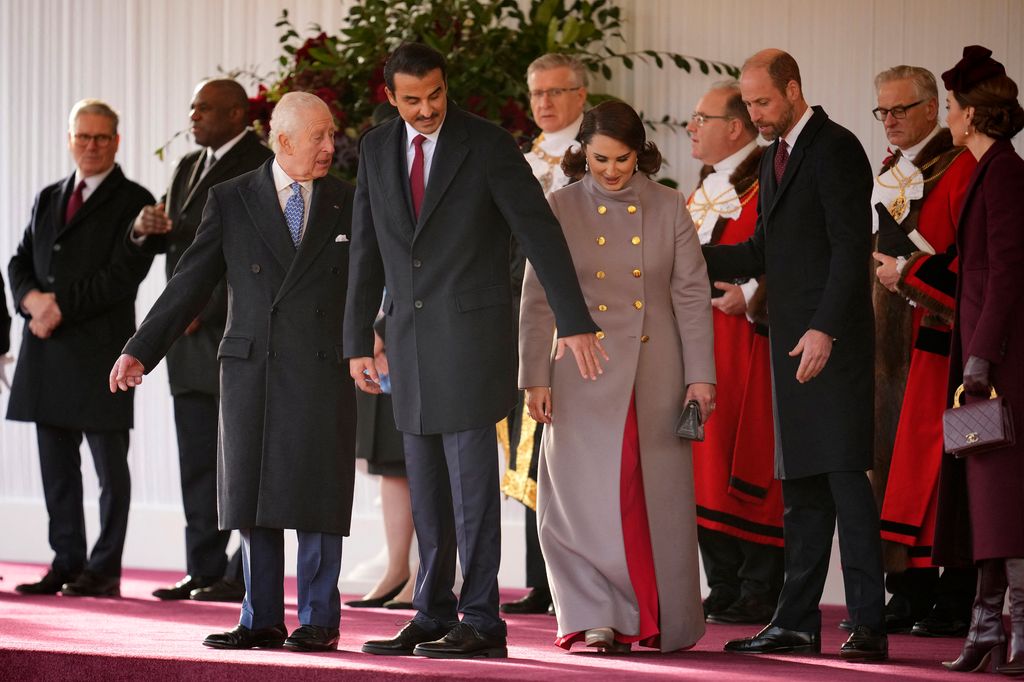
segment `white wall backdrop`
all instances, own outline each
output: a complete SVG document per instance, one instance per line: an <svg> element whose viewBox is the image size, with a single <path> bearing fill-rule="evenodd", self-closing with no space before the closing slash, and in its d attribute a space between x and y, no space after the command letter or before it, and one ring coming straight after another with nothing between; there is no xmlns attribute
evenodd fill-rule
<svg viewBox="0 0 1024 682"><path fill-rule="evenodd" d="M120 162L127 174L160 196L176 159L191 148L180 138L162 163L152 151L185 125L193 84L224 69L245 68L264 74L276 69L279 30L273 26L284 7L300 31L314 23L337 28L352 0L5 0L0 3L0 264L4 269L24 229L34 194L44 185L68 174L72 168L64 143L65 119L70 106L81 97L101 97L122 112ZM881 126L872 119L874 73L901 62L925 66L938 73L955 63L964 44L981 43L991 48L1019 83L1024 77L1024 3L1020 0L778 0L768 3L739 0L621 0L631 46L675 51L739 64L755 50L773 45L790 51L801 65L806 96L859 136L874 164L882 159L885 143ZM159 367L136 395L136 429L132 435L133 509L126 555L127 566L183 566L183 546L175 437L165 373ZM33 427L2 421L0 435L0 559L48 561L49 557ZM609 89L651 115L685 118L714 77L638 65L634 72L619 70ZM360 581L359 564L381 548L375 481L362 475L357 485L353 538L346 546L346 577L352 585ZM686 136L662 131L654 135L670 164L665 171L688 189L695 181L698 166L689 156ZM522 508L507 504L503 584L522 583ZM137 310L143 315L163 287L162 262L158 259L140 292ZM96 496L95 476L85 458L87 498ZM13 350L16 354L22 323L15 321ZM6 393L0 395L0 410L6 411ZM89 519L94 533L95 505Z"/></svg>

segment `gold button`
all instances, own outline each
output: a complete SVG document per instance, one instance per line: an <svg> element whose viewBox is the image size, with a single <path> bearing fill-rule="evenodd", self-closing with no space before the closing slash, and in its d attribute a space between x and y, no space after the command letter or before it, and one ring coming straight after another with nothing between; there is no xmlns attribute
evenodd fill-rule
<svg viewBox="0 0 1024 682"><path fill-rule="evenodd" d="M597 237L596 241L599 246L603 246L606 242L606 238L604 236L601 236Z"/></svg>
<svg viewBox="0 0 1024 682"><path fill-rule="evenodd" d="M633 236L630 242L634 245L638 245L642 242L640 236Z"/></svg>
<svg viewBox="0 0 1024 682"><path fill-rule="evenodd" d="M641 276L641 270L637 269L632 270L632 275L636 278L642 277Z"/></svg>
<svg viewBox="0 0 1024 682"><path fill-rule="evenodd" d="M608 310L607 306L605 304L602 304L598 305L598 310L602 312L604 312Z"/></svg>
<svg viewBox="0 0 1024 682"><path fill-rule="evenodd" d="M635 214L638 210L636 206L634 205L629 205L627 208L627 212L630 214Z"/></svg>
<svg viewBox="0 0 1024 682"><path fill-rule="evenodd" d="M640 310L643 308L643 302L640 300L635 300L633 306L634 304L635 309Z"/></svg>
<svg viewBox="0 0 1024 682"><path fill-rule="evenodd" d="M595 334L597 340L603 340L606 336L604 332L602 331L597 331Z"/></svg>
<svg viewBox="0 0 1024 682"><path fill-rule="evenodd" d="M603 279L606 277L606 273L603 271L600 271L600 270L596 272L596 278L599 279Z"/></svg>
<svg viewBox="0 0 1024 682"><path fill-rule="evenodd" d="M649 341L650 337L647 335L643 335L640 340L641 340L642 343L646 343Z"/></svg>
<svg viewBox="0 0 1024 682"><path fill-rule="evenodd" d="M597 211L600 215L604 215L607 211L607 207L603 205L599 205L597 209Z"/></svg>

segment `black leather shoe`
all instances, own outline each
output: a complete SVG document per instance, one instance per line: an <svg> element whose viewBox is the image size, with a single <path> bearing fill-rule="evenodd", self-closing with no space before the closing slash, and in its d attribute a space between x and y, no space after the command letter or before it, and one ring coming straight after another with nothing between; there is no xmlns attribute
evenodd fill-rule
<svg viewBox="0 0 1024 682"><path fill-rule="evenodd" d="M734 591L719 588L717 589L712 589L707 598L703 600L702 607L706 619L710 614L726 610L738 599L738 595Z"/></svg>
<svg viewBox="0 0 1024 682"><path fill-rule="evenodd" d="M352 600L344 602L344 605L355 608L378 608L383 607L385 603L394 599L401 591L409 580L407 579L385 593L378 597L370 599Z"/></svg>
<svg viewBox="0 0 1024 682"><path fill-rule="evenodd" d="M244 583L237 581L225 579L221 579L207 586L198 588L191 591L189 598L194 601L215 602L241 602L245 595L245 588Z"/></svg>
<svg viewBox="0 0 1024 682"><path fill-rule="evenodd" d="M939 637L962 638L968 634L969 622L956 616L937 614L934 609L929 615L915 623L911 631L912 635L923 637Z"/></svg>
<svg viewBox="0 0 1024 682"><path fill-rule="evenodd" d="M61 595L75 597L87 596L96 597L120 597L120 577L104 576L85 569L78 578L73 581L64 584L61 589Z"/></svg>
<svg viewBox="0 0 1024 682"><path fill-rule="evenodd" d="M513 614L545 614L552 603L551 595L549 590L534 587L523 597L517 600L501 604L499 610L504 613Z"/></svg>
<svg viewBox="0 0 1024 682"><path fill-rule="evenodd" d="M284 642L286 648L299 651L329 651L336 650L338 646L339 634L339 628L330 628L313 625L302 625L291 634Z"/></svg>
<svg viewBox="0 0 1024 682"><path fill-rule="evenodd" d="M383 608L394 610L411 610L415 608L412 602L393 600L388 601L383 604Z"/></svg>
<svg viewBox="0 0 1024 682"><path fill-rule="evenodd" d="M464 623L458 623L443 638L433 641L418 644L413 651L414 655L440 659L493 658L507 658L506 638L481 634L474 626Z"/></svg>
<svg viewBox="0 0 1024 682"><path fill-rule="evenodd" d="M714 624L765 624L770 622L775 610L775 605L755 596L742 597L727 608L721 611L711 613L707 615L706 622Z"/></svg>
<svg viewBox="0 0 1024 682"><path fill-rule="evenodd" d="M152 596L162 600L184 600L189 599L192 591L197 589L206 587L213 583L214 579L198 577L194 577L187 574L184 578L176 583L172 587L159 588L152 592Z"/></svg>
<svg viewBox="0 0 1024 682"><path fill-rule="evenodd" d="M283 623L270 627L253 630L239 624L231 630L221 633L210 634L203 640L203 645L211 648L222 649L280 648L287 638L287 631Z"/></svg>
<svg viewBox="0 0 1024 682"><path fill-rule="evenodd" d="M16 591L22 594L33 595L53 595L57 594L65 583L72 582L77 579L79 574L70 574L51 568L38 582L32 583L20 584L15 587Z"/></svg>
<svg viewBox="0 0 1024 682"><path fill-rule="evenodd" d="M848 639L840 648L840 657L846 660L855 661L881 661L888 659L888 641L886 633L880 633L864 625L857 625Z"/></svg>
<svg viewBox="0 0 1024 682"><path fill-rule="evenodd" d="M436 640L444 631L426 629L414 621L409 621L405 626L394 638L387 640L375 640L367 641L361 648L362 652L377 655L404 656L413 655L414 648L419 644Z"/></svg>
<svg viewBox="0 0 1024 682"><path fill-rule="evenodd" d="M820 632L805 632L786 629L769 624L756 635L750 638L731 640L725 644L724 650L728 652L755 654L807 653L820 653Z"/></svg>

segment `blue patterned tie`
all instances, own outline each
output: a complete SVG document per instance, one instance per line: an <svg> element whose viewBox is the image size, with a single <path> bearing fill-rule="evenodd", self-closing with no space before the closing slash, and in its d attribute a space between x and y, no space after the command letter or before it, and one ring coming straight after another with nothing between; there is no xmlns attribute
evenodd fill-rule
<svg viewBox="0 0 1024 682"><path fill-rule="evenodd" d="M288 199L284 211L285 218L289 229L293 245L297 247L300 241L304 210L304 202L301 191L301 186L299 182L293 182L290 186L293 193Z"/></svg>

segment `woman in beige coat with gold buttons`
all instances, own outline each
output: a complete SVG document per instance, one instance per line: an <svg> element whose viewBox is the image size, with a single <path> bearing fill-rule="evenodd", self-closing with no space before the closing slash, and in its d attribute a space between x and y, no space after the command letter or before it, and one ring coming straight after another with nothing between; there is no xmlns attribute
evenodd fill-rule
<svg viewBox="0 0 1024 682"><path fill-rule="evenodd" d="M608 358L597 381L584 380L556 341L554 319L537 276L528 265L523 290L520 337L520 386L527 390L527 404L534 419L551 425L544 430L538 478L538 525L558 619L558 645L568 649L575 641L614 652L628 651L633 642L669 651L692 647L705 631L700 598L692 463L689 443L675 436L674 427L686 399L697 399L706 418L714 406L713 334L708 280L697 237L682 195L647 178L659 169L662 158L653 143L646 142L644 125L634 110L622 102L605 102L586 113L580 131L581 151L566 154L562 169L580 181L552 194L549 201L563 228L591 314L603 330L598 334Z"/></svg>

